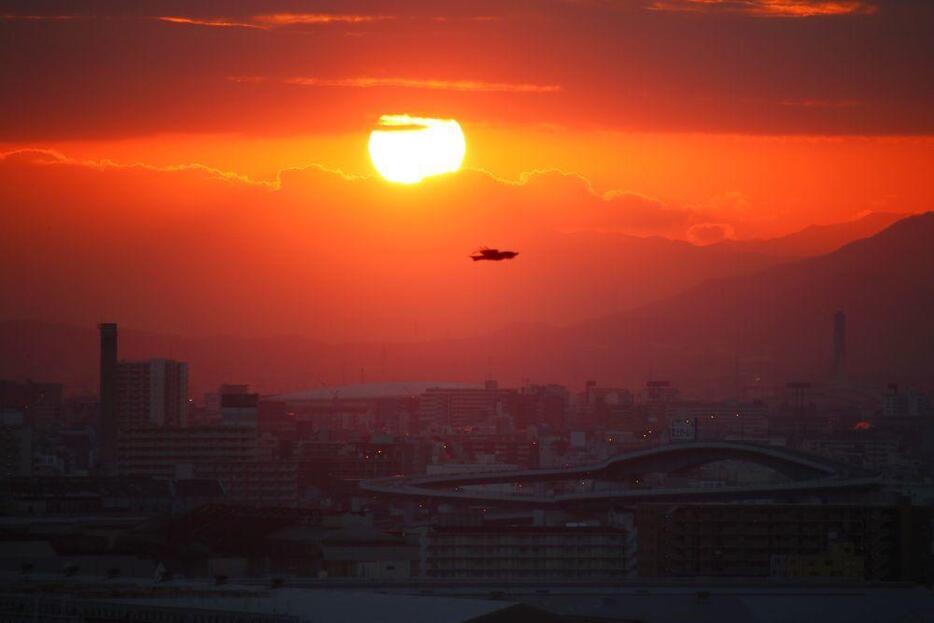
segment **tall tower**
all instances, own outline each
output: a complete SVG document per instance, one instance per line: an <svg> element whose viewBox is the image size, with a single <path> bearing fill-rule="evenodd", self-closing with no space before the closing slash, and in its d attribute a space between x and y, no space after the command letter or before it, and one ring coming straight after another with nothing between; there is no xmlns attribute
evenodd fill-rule
<svg viewBox="0 0 934 623"><path fill-rule="evenodd" d="M837 311L834 315L833 344L833 355L831 373L831 377L832 381L839 382L845 380L846 372L846 314L842 311Z"/></svg>
<svg viewBox="0 0 934 623"><path fill-rule="evenodd" d="M116 456L116 380L118 351L117 328L116 323L103 323L99 325L100 335L100 418L99 422L100 444L100 466L105 473L111 473L115 472Z"/></svg>

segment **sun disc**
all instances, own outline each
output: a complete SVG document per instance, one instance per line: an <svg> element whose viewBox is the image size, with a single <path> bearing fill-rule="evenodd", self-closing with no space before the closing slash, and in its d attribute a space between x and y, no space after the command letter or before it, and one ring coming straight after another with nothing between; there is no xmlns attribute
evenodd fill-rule
<svg viewBox="0 0 934 623"><path fill-rule="evenodd" d="M386 181L404 184L415 184L428 177L458 171L465 157L466 143L462 129L456 120L413 117L406 115L383 115L370 135L368 147L371 160L375 168Z"/></svg>

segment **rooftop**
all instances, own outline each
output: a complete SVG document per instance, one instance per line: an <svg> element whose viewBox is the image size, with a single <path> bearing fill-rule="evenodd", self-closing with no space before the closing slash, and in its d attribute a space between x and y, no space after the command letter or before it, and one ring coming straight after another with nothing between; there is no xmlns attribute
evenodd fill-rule
<svg viewBox="0 0 934 623"><path fill-rule="evenodd" d="M272 396L271 399L289 402L316 401L335 399L372 399L411 396L419 395L432 388L455 389L480 389L483 385L451 382L423 381L414 381L410 382L401 382L356 384L317 388Z"/></svg>

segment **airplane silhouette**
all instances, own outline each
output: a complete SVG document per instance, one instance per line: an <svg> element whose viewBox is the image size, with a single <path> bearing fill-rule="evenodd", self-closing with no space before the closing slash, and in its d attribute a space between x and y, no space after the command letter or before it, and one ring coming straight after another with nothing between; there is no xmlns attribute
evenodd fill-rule
<svg viewBox="0 0 934 623"><path fill-rule="evenodd" d="M518 255L519 253L515 251L501 251L497 249L492 249L487 247L483 247L470 256L473 261L487 260L490 261L498 261L512 259Z"/></svg>

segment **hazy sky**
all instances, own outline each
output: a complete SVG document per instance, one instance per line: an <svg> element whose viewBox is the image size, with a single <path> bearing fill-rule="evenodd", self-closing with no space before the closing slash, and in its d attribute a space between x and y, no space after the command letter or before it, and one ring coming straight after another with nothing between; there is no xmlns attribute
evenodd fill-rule
<svg viewBox="0 0 934 623"><path fill-rule="evenodd" d="M778 235L812 224L847 220L870 211L919 212L934 207L934 3L923 0L587 0L507 2L457 2L0 2L0 252L2 285L22 294L0 310L3 315L69 315L84 320L117 312L153 329L212 326L226 295L238 311L223 330L235 330L247 315L253 331L274 306L288 330L356 337L367 323L400 329L457 327L478 317L470 301L506 296L514 285L502 274L480 280L462 260L477 245L519 246L532 251L567 247L567 236L660 235L699 242ZM468 140L465 171L411 187L392 186L374 175L366 152L367 134L381 114L402 114L459 119ZM430 322L412 310L438 296L459 303ZM602 279L613 279L596 243L580 247ZM524 276L544 290L552 286L546 275ZM304 324L331 323L318 333Z"/></svg>

